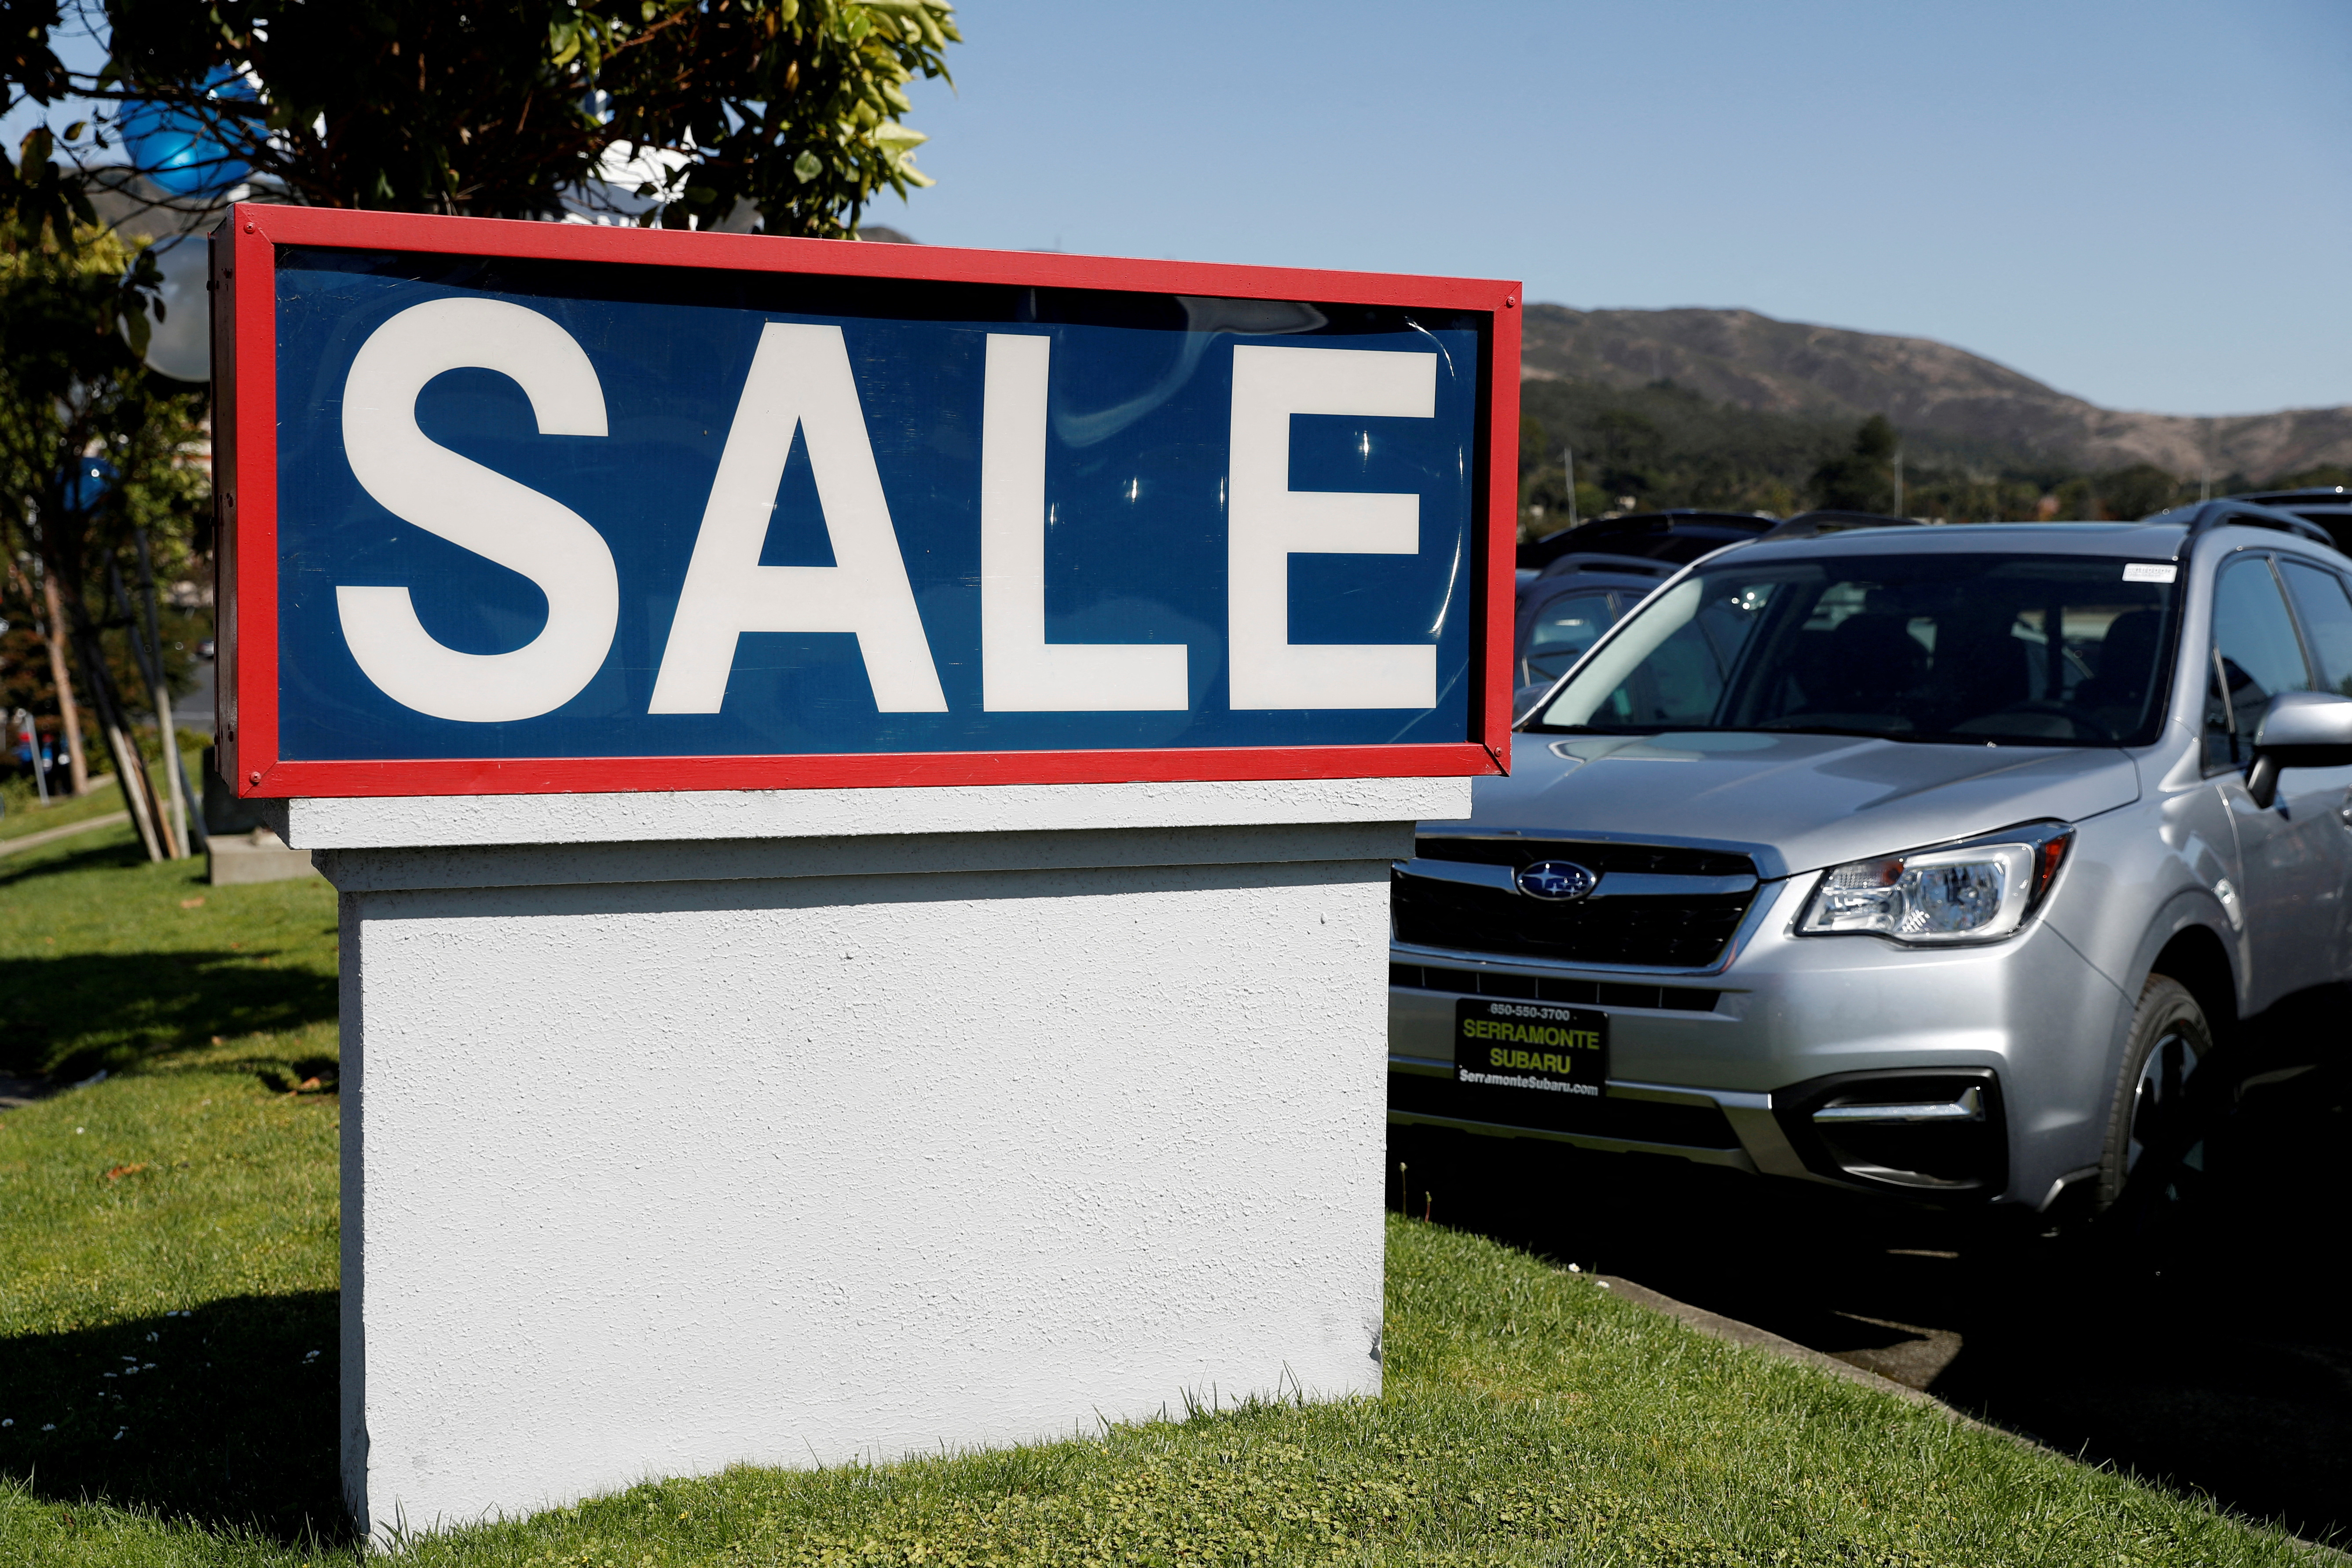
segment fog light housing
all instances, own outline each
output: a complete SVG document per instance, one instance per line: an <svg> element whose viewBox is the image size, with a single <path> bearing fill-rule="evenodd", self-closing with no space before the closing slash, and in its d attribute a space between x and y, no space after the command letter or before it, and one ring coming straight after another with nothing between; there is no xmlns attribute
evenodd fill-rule
<svg viewBox="0 0 2352 1568"><path fill-rule="evenodd" d="M2008 1184L2008 1142L1999 1077L1990 1068L1880 1070L1831 1075L1773 1092L1772 1108L1782 1131L1809 1170L1836 1181L1934 1201L1984 1201L1999 1194Z"/></svg>

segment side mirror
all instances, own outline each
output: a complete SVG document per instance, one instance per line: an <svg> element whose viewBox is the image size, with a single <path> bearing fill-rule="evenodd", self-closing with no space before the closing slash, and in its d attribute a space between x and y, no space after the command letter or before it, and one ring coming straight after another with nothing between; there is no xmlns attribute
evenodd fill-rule
<svg viewBox="0 0 2352 1568"><path fill-rule="evenodd" d="M2323 767L2352 765L2352 698L2327 692L2300 691L2283 693L2273 699L2254 742L2254 761L2246 780L2247 790L2258 807L2268 808L2275 799L2279 772L2284 767Z"/></svg>

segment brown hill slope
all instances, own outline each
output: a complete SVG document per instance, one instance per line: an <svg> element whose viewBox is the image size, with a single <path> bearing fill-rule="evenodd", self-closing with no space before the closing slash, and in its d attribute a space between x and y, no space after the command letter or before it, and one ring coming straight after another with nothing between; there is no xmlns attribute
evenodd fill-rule
<svg viewBox="0 0 2352 1568"><path fill-rule="evenodd" d="M2242 474L2259 484L2277 475L2329 462L2352 464L2352 405L2213 418L2108 411L1988 360L1940 342L1784 321L1743 310L1580 310L1538 304L1527 311L1522 366L1528 378L1566 377L1631 387L1666 378L1718 401L1758 409L1854 417L1883 411L1899 426L1994 461L2020 457L2097 470L2147 461L2178 476L2194 479L2210 459L2213 475Z"/></svg>

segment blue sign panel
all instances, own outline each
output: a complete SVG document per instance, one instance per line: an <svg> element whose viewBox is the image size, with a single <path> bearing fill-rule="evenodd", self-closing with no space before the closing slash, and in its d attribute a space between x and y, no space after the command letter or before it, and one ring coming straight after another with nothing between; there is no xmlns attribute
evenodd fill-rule
<svg viewBox="0 0 2352 1568"><path fill-rule="evenodd" d="M243 794L369 795L1464 774L1507 765L1506 668L1518 331L1517 285L238 205L212 239L222 762Z"/></svg>
<svg viewBox="0 0 2352 1568"><path fill-rule="evenodd" d="M1391 308L287 247L275 274L279 756L288 762L500 757L679 757L1459 742L1475 737L1474 546L1480 507L1484 316Z"/></svg>

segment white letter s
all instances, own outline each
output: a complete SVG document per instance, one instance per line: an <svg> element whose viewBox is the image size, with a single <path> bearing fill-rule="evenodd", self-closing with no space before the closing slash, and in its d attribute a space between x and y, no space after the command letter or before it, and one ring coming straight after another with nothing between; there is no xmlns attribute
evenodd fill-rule
<svg viewBox="0 0 2352 1568"><path fill-rule="evenodd" d="M554 500L429 440L415 424L415 400L426 384L449 370L478 367L505 374L523 387L541 434L604 437L608 430L601 386L584 350L553 320L519 305L488 299L449 298L411 307L386 321L363 343L347 376L341 420L347 458L362 489L394 515L530 579L547 597L549 616L539 635L522 647L499 654L468 654L442 646L422 626L406 587L338 586L337 600L344 637L363 673L395 701L433 717L474 723L530 719L562 707L593 680L611 647L619 616L618 576L610 549L593 525Z"/></svg>

